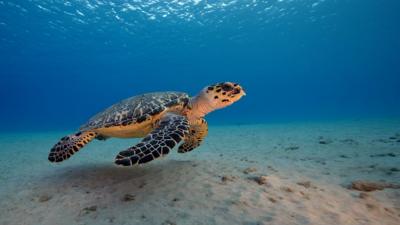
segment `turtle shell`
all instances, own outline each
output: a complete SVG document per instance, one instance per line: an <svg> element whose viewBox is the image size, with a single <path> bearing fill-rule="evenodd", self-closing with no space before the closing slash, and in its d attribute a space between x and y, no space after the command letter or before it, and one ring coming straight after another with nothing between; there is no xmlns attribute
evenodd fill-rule
<svg viewBox="0 0 400 225"><path fill-rule="evenodd" d="M88 122L80 127L81 132L94 129L111 127L116 126L124 126L145 121L148 118L159 114L172 107L187 104L189 100L189 96L185 93L179 92L155 92L131 97L121 101L109 107L103 111L90 118Z"/></svg>

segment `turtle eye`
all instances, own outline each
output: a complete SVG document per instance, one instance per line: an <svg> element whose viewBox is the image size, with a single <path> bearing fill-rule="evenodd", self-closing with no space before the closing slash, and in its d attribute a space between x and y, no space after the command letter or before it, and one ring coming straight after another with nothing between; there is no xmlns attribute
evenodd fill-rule
<svg viewBox="0 0 400 225"><path fill-rule="evenodd" d="M233 91L233 94L238 94L242 91L238 88L235 88Z"/></svg>
<svg viewBox="0 0 400 225"><path fill-rule="evenodd" d="M223 91L229 91L233 90L233 86L229 84L223 84L222 87Z"/></svg>

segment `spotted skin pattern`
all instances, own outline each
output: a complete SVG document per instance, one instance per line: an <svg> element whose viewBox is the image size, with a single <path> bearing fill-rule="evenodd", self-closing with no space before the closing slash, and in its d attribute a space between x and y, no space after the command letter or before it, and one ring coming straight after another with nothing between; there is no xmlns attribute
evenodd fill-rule
<svg viewBox="0 0 400 225"><path fill-rule="evenodd" d="M123 100L120 102L113 105L89 119L90 120L79 129L82 131L92 130L100 128L105 128L119 126L125 126L146 121L153 116L158 115L166 109L176 106L184 106L189 102L189 97L186 93L176 92L155 92L136 96Z"/></svg>
<svg viewBox="0 0 400 225"><path fill-rule="evenodd" d="M181 115L173 114L168 114L159 122L159 126L154 130L139 143L136 145L126 150L122 151L116 156L115 163L122 166L131 166L137 164L141 164L146 163L155 159L161 156L168 154L170 150L183 140L185 136L189 134L189 130L190 126L188 121L186 117Z"/></svg>
<svg viewBox="0 0 400 225"><path fill-rule="evenodd" d="M185 137L184 142L184 143L180 145L178 149L178 153L185 153L191 151L199 146L206 136L207 136L208 132L208 126L206 121L203 117L199 119L190 123L190 130L189 134Z"/></svg>
<svg viewBox="0 0 400 225"><path fill-rule="evenodd" d="M54 145L49 154L48 159L51 162L60 162L65 160L69 158L75 153L81 149L81 148L92 140L96 137L96 133L94 132L86 131L88 132L81 132L63 137L58 143Z"/></svg>
<svg viewBox="0 0 400 225"><path fill-rule="evenodd" d="M223 83L218 83L207 87L206 93L208 94L212 94L214 99L217 100L221 101L222 103L226 103L229 105L236 101L237 101L238 94L239 94L244 91L243 90L237 83L225 82Z"/></svg>

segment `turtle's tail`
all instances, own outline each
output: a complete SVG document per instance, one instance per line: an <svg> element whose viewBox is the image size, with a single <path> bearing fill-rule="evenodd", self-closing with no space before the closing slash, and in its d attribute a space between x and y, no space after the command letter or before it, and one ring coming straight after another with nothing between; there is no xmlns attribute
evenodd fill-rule
<svg viewBox="0 0 400 225"><path fill-rule="evenodd" d="M70 135L64 137L56 144L54 146L51 150L47 159L51 162L60 162L65 160L71 157L74 153L78 151L85 145L96 137L98 135L94 132L90 131L86 131L84 132L80 132Z"/></svg>

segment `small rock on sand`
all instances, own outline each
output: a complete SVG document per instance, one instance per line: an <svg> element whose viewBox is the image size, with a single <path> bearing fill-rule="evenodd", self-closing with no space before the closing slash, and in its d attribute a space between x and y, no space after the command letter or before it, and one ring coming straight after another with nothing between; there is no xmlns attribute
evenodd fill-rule
<svg viewBox="0 0 400 225"><path fill-rule="evenodd" d="M97 211L97 207L95 204L94 206L86 207L82 209L81 213L84 214L88 214L88 213Z"/></svg>
<svg viewBox="0 0 400 225"><path fill-rule="evenodd" d="M319 138L319 144L325 144L323 145L329 144L333 142L331 139L323 138L325 137L321 136Z"/></svg>
<svg viewBox="0 0 400 225"><path fill-rule="evenodd" d="M256 161L252 160L250 160L246 157L244 157L240 159L240 161L244 161L250 163L256 163Z"/></svg>
<svg viewBox="0 0 400 225"><path fill-rule="evenodd" d="M49 201L52 197L53 196L45 195L41 195L38 199L39 202L45 202Z"/></svg>
<svg viewBox="0 0 400 225"><path fill-rule="evenodd" d="M266 176L258 176L260 177L255 177L254 180L260 185L267 184L268 182L268 177Z"/></svg>
<svg viewBox="0 0 400 225"><path fill-rule="evenodd" d="M291 146L284 149L287 151L292 151L300 149L300 147L298 146Z"/></svg>
<svg viewBox="0 0 400 225"><path fill-rule="evenodd" d="M136 196L131 194L125 194L122 199L122 201L128 202L126 201L131 201L135 200Z"/></svg>
<svg viewBox="0 0 400 225"><path fill-rule="evenodd" d="M293 189L289 187L281 187L281 191L282 190L286 192L291 192L289 193L293 192Z"/></svg>
<svg viewBox="0 0 400 225"><path fill-rule="evenodd" d="M382 153L380 154L375 154L369 156L371 157L396 157L396 154L392 153Z"/></svg>
<svg viewBox="0 0 400 225"><path fill-rule="evenodd" d="M301 182L297 182L297 184L306 188L310 188L311 186L311 182L309 181L299 181Z"/></svg>
<svg viewBox="0 0 400 225"><path fill-rule="evenodd" d="M332 143L332 141L328 140L321 140L320 139L319 144L324 144L324 145Z"/></svg>
<svg viewBox="0 0 400 225"><path fill-rule="evenodd" d="M397 133L393 136L389 137L390 140L397 140L399 143L400 139L400 133Z"/></svg>
<svg viewBox="0 0 400 225"><path fill-rule="evenodd" d="M252 173L257 171L257 169L253 167L248 167L250 168L247 168L242 172L246 174Z"/></svg>
<svg viewBox="0 0 400 225"><path fill-rule="evenodd" d="M380 182L359 181L353 181L350 186L349 188L355 190L369 192L378 190L382 190L386 188L389 188L400 189L400 185L390 183Z"/></svg>
<svg viewBox="0 0 400 225"><path fill-rule="evenodd" d="M223 177L222 175L221 181L224 183L230 182L235 180L237 178L234 176L228 175L224 175Z"/></svg>

